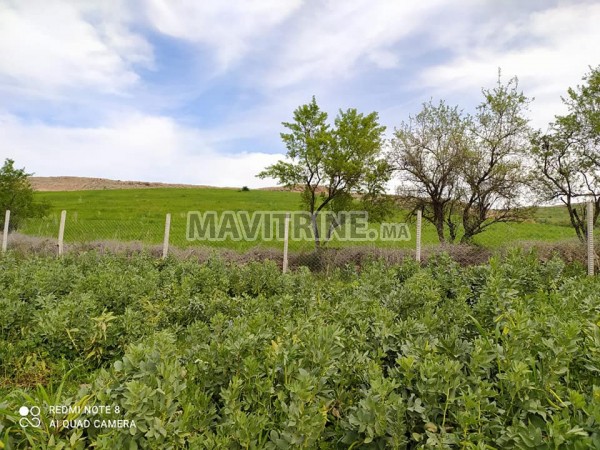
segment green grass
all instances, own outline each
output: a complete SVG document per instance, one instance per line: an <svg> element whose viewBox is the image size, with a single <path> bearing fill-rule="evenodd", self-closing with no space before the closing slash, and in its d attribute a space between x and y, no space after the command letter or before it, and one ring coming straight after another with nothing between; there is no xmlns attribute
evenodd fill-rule
<svg viewBox="0 0 600 450"><path fill-rule="evenodd" d="M231 189L200 188L196 189L162 188L155 189L106 190L63 192L37 192L36 199L49 201L52 206L50 214L44 219L30 220L21 230L24 234L53 237L57 236L60 213L63 209L68 211L65 233L65 242L85 242L110 239L125 241L136 240L151 244L160 244L163 238L165 214L172 213L171 244L182 247L206 245L244 250L257 246L282 248L281 241L261 242L226 242L186 241L186 224L188 211L277 211L300 211L300 194L292 192L251 190L247 192ZM533 219L522 224L495 224L486 232L476 237L475 243L492 248L500 247L512 242L528 240L555 241L574 238L576 233L569 227L567 212L561 207L539 208ZM413 248L415 225L410 223L411 241L378 242L368 244L380 247L403 248ZM423 245L434 245L438 243L434 228L426 223L423 229ZM310 250L313 242L290 242L290 250ZM335 246L366 245L363 243L335 242ZM399 222L405 222L401 211L393 220ZM372 229L379 226L372 224Z"/></svg>
<svg viewBox="0 0 600 450"><path fill-rule="evenodd" d="M571 227L568 214L566 208L563 206L554 206L548 207L539 208L536 212L535 216L535 220L540 223L547 224L557 225L567 227Z"/></svg>

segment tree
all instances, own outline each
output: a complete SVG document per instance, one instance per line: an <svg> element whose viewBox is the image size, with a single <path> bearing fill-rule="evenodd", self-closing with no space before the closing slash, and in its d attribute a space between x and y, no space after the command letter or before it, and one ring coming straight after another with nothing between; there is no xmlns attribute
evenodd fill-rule
<svg viewBox="0 0 600 450"><path fill-rule="evenodd" d="M531 215L531 209L522 206L527 180L526 171L521 161L528 148L531 133L525 113L530 100L518 89L518 81L516 77L509 80L507 84L502 84L499 75L497 85L494 89L483 89L484 101L478 106L476 116L470 123L470 144L462 175L464 185L462 203L461 201L463 234L461 242L466 243L471 241L473 237L495 223L520 221Z"/></svg>
<svg viewBox="0 0 600 450"><path fill-rule="evenodd" d="M450 107L442 101L436 106L430 101L423 105L422 111L415 116L409 118L409 122L404 122L395 130L391 154L395 169L399 172L401 183L398 189L398 193L409 207L412 215L417 209L423 210L423 218L434 225L440 242L455 241L457 226L455 220L455 209L457 204L460 175L466 155L467 145L466 134L468 123L457 107ZM447 227L448 233L444 232Z"/></svg>
<svg viewBox="0 0 600 450"><path fill-rule="evenodd" d="M593 223L597 222L600 211L600 65L582 78L586 84L568 89L568 97L562 99L569 113L562 116L556 116L547 133L536 132L532 140L532 155L535 169L532 180L540 200L546 202L560 201L567 209L571 225L582 242L586 238L586 216L585 199L592 200L595 205Z"/></svg>
<svg viewBox="0 0 600 450"><path fill-rule="evenodd" d="M1 228L4 228L4 213L7 209L11 211L9 226L9 230L16 230L25 218L41 217L48 211L49 205L45 203L38 203L34 201L32 188L28 178L31 174L26 173L24 168L20 169L15 169L13 159L6 159L0 171L0 220Z"/></svg>
<svg viewBox="0 0 600 450"><path fill-rule="evenodd" d="M483 89L484 101L478 106L476 116L465 115L456 107L449 107L443 101L436 105L431 102L424 104L421 112L396 129L392 145L392 158L401 180L399 194L409 206L412 215L417 208L423 210L423 217L434 225L440 242L454 242L458 237L461 225L463 230L461 242L471 242L474 236L482 232L495 223L521 220L529 214L530 210L520 205L526 180L520 158L528 144L529 128L524 114L529 100L519 91L516 77L503 86L499 77L497 86L492 90Z"/></svg>
<svg viewBox="0 0 600 450"><path fill-rule="evenodd" d="M281 137L287 149L287 160L278 162L268 167L257 176L261 178L272 177L287 188L302 187L302 204L311 214L316 250L320 248L330 239L333 229L341 224L334 222L328 230L324 240L320 239L323 230L319 230L317 216L324 211L347 211L351 209L364 209L379 219L386 216L391 206L385 194L385 186L391 176L389 166L382 155L383 135L385 128L378 123L378 115L374 112L366 115L358 113L356 109L340 110L332 128L327 122L327 113L320 110L313 95L312 102L299 107L294 111L293 122L283 122L283 126L288 129L289 133L281 133Z"/></svg>

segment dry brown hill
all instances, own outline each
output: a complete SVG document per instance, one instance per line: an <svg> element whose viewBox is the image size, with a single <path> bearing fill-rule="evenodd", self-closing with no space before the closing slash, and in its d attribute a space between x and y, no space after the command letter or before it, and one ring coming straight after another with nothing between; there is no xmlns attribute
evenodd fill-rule
<svg viewBox="0 0 600 450"><path fill-rule="evenodd" d="M30 178L31 186L37 191L69 191L92 190L117 189L163 188L201 188L224 189L239 189L239 187L219 187L204 185L181 184L154 182L113 180L102 178L67 176L43 177L34 176ZM282 191L286 189L280 187L257 188L263 190ZM299 192L302 190L298 188L293 190Z"/></svg>
<svg viewBox="0 0 600 450"><path fill-rule="evenodd" d="M65 176L58 176L56 177L31 177L30 181L33 188L38 191L68 191L91 190L116 189L162 188L168 187L187 188L206 188L211 186L183 184L177 184L153 182L110 180L112 179Z"/></svg>
<svg viewBox="0 0 600 450"><path fill-rule="evenodd" d="M30 178L31 186L37 191L69 191L92 190L117 189L163 188L205 188L228 189L239 189L239 187L219 187L204 185L181 184L154 182L113 180L102 178L98 178L67 176L43 177L34 176ZM283 191L283 187L277 186L273 187L258 188L258 190ZM296 187L293 191L298 192L302 191L302 187Z"/></svg>

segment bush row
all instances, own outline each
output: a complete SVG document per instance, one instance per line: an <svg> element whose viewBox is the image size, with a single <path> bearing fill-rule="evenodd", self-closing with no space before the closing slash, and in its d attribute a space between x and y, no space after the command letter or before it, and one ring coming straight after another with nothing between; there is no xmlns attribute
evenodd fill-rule
<svg viewBox="0 0 600 450"><path fill-rule="evenodd" d="M485 264L462 267L444 254L431 257L423 268L411 261L393 265L376 260L359 267L349 265L326 274L313 274L305 268L284 275L274 262L237 265L213 258L205 263L141 256L103 255L93 252L61 258L4 256L0 260L0 388L0 442L6 448L252 448L256 449L317 448L600 448L600 282L557 258L542 263L535 254L516 251ZM135 420L135 427L64 426L62 421L93 419L74 406L112 406L108 419ZM19 409L21 405L41 407L40 427L21 427ZM71 413L49 412L52 405L73 406Z"/></svg>

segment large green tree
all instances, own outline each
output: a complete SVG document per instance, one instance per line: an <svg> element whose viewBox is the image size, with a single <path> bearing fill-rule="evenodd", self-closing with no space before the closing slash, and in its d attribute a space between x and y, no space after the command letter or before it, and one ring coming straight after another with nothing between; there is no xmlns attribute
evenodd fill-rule
<svg viewBox="0 0 600 450"><path fill-rule="evenodd" d="M568 211L570 222L580 240L585 240L586 232L586 214L585 201L591 199L596 204L593 221L597 222L600 211L600 65L583 77L584 84L568 90L568 96L562 99L567 108L567 114L556 116L547 133L539 131L533 137L532 155L534 164L533 183L541 201L560 201Z"/></svg>
<svg viewBox="0 0 600 450"><path fill-rule="evenodd" d="M6 209L11 211L9 226L9 230L16 230L25 219L35 217L41 217L48 211L49 205L45 203L36 202L34 199L33 190L29 181L29 177L33 174L26 173L24 168L19 169L15 168L13 159L6 159L0 171L0 228L4 228L5 213Z"/></svg>
<svg viewBox="0 0 600 450"><path fill-rule="evenodd" d="M302 204L311 213L316 250L325 244L330 236L332 229L341 224L333 223L328 230L319 230L317 217L323 211L333 211L366 210L373 219L380 220L390 212L392 204L385 192L386 183L390 180L390 168L382 153L385 127L379 124L377 113L363 114L354 109L340 110L332 126L327 122L328 114L321 110L313 96L310 103L298 107L294 112L293 122L282 122L288 132L281 133L281 137L287 149L287 158L268 167L257 176L264 178L274 178L282 185L288 188L302 187Z"/></svg>

